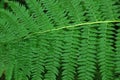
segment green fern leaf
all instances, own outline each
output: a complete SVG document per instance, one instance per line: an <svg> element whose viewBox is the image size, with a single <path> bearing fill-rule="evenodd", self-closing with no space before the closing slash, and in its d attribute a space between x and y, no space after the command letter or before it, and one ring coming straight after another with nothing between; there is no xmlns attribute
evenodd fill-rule
<svg viewBox="0 0 120 80"><path fill-rule="evenodd" d="M26 10L26 8L18 3L15 2L9 2L9 5L11 8L12 9L16 16L20 21L22 25L24 25L24 27L26 27L26 28L29 31L29 33L32 33L32 32L37 31L39 30L39 26L35 23L35 21L31 18L30 14L28 13L28 10ZM29 24L27 22L29 22ZM27 23L27 24L26 24ZM35 27L34 27L35 26Z"/></svg>
<svg viewBox="0 0 120 80"><path fill-rule="evenodd" d="M53 28L53 24L50 23L50 20L48 16L44 13L44 9L42 9L42 2L35 0L28 0L26 1L29 7L29 11L36 23L40 26L39 29L40 30L44 30L42 31ZM47 26L47 27L46 28L46 26Z"/></svg>
<svg viewBox="0 0 120 80"><path fill-rule="evenodd" d="M120 80L120 67L119 42L120 44L119 38L120 34L119 25L120 20L119 19L120 15L119 12L120 4L119 0L62 0L26 0L21 3L13 1L7 1L8 9L0 9L0 78L1 80L5 74L5 80Z"/></svg>
<svg viewBox="0 0 120 80"><path fill-rule="evenodd" d="M115 65L116 65L115 72L118 76L116 77L120 77L119 75L120 73L120 53L119 52L120 48L119 50L120 46L119 44L120 44L119 38L120 40L120 30L118 28L117 32L116 37L117 35L116 40L116 51L115 62L116 60ZM118 25L119 27L119 24Z"/></svg>
<svg viewBox="0 0 120 80"><path fill-rule="evenodd" d="M21 24L21 27L19 27L20 25L17 21L16 23L17 19L16 16L11 13L11 12L3 10L0 10L1 14L0 12L1 18L3 20L0 20L1 27L2 31L1 29L1 35L0 33L1 37L0 39L1 41L0 42L8 42L12 40L20 38L28 34L28 32Z"/></svg>

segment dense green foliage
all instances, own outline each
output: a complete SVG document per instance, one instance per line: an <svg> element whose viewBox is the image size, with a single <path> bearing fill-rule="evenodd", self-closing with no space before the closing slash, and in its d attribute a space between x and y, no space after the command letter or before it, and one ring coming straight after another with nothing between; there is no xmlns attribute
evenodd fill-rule
<svg viewBox="0 0 120 80"><path fill-rule="evenodd" d="M18 2L12 1L5 2L9 5L7 9L3 9L3 3L0 9L0 76L2 79L4 75L6 80L120 80L120 22L120 0L25 0L24 5Z"/></svg>

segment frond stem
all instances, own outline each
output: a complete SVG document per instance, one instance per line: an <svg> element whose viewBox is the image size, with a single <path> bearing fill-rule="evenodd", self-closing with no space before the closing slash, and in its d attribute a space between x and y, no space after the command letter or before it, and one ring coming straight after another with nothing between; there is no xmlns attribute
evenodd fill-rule
<svg viewBox="0 0 120 80"><path fill-rule="evenodd" d="M26 39L28 38L32 35L34 35L48 33L49 32L61 30L67 28L73 28L78 26L89 25L103 23L109 23L120 22L120 20L110 20L106 21L100 21L92 22L88 22L77 24L72 25L68 26L61 27L47 30L43 31L41 31L33 33L30 34L23 38Z"/></svg>

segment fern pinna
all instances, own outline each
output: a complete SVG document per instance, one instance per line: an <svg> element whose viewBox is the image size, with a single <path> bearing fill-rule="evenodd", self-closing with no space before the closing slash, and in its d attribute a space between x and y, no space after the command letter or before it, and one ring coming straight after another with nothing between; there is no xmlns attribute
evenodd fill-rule
<svg viewBox="0 0 120 80"><path fill-rule="evenodd" d="M9 7L4 10L1 6L0 13L0 79L11 80L120 80L120 39L120 30L119 26L120 26L119 20L120 16L119 12L120 4L119 0L61 0L25 0L25 3L22 4L16 1L5 1Z"/></svg>

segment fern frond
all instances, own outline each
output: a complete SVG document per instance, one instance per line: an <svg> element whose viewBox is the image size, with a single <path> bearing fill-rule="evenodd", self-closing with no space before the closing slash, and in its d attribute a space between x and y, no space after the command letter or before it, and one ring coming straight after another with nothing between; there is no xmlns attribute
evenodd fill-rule
<svg viewBox="0 0 120 80"><path fill-rule="evenodd" d="M40 41L37 39L31 39L31 47L32 53L31 62L32 60L31 65L32 63L31 68L31 72L32 78L30 79L35 80L42 80L43 79L43 75L42 74L44 71L44 65L45 53L41 52L43 51L39 49L42 49L43 45L40 43L42 42L40 39ZM40 44L41 44L41 45L40 46ZM39 47L38 48L38 46L39 46ZM41 46L42 46L42 47L41 48Z"/></svg>
<svg viewBox="0 0 120 80"><path fill-rule="evenodd" d="M59 42L59 38L60 38L62 37L57 38L58 36L56 35L59 34L59 36L63 36L64 34L64 30L62 33L56 32L56 34L51 34L54 36L53 39L55 38L55 41L56 42L51 42L54 43L53 51L54 52L50 54L49 52L49 56L48 56L46 65L46 67L47 65L46 70L48 70L45 76L45 80L52 79L50 80L55 80L57 75L58 75L58 69L60 64L59 61L61 49L59 48L63 46L60 46L62 42L61 39ZM59 1L53 1L55 0L51 1L49 0L47 1L43 0L42 2L44 3L45 7L48 11L47 12L48 16L52 16L52 18L55 22L55 25L59 25L60 26L65 25L69 25L68 23L69 19L68 21L65 15L66 13L63 12L66 10L62 10L64 9L59 6L62 4L59 4ZM68 63L67 62L63 65L63 79L66 80L64 79L69 79L69 76L68 78L66 72L67 71L67 73L72 74L74 75L75 74L66 70L66 69L67 67L68 66L64 65ZM63 64L66 56L63 55L65 54L69 54L69 51L68 53L66 52L62 54L62 57L64 57L62 61L63 61L63 62ZM50 65L53 64L54 61L55 63L54 65ZM75 31L74 34L76 34ZM56 38L58 39L56 41ZM76 68L73 66L72 66L72 67ZM51 50L50 52L52 52ZM53 71L54 69L54 73ZM55 6L57 7L54 7ZM72 57L72 54L71 55ZM55 56L57 57L54 57Z"/></svg>
<svg viewBox="0 0 120 80"><path fill-rule="evenodd" d="M101 10L103 13L102 14L103 16L104 14L103 19L109 20L107 19L115 20L113 19L118 19L119 15L118 12L119 14L119 3L117 6L118 1L117 3L117 0L112 1L114 0L109 0L103 1L105 0L101 0L99 1L101 6ZM109 1L109 5L108 3ZM106 11L106 9L107 9L107 10ZM109 15L109 16L108 17L108 15Z"/></svg>
<svg viewBox="0 0 120 80"><path fill-rule="evenodd" d="M28 10L26 10L26 8L18 3L16 2L9 2L9 6L10 6L13 12L14 13L21 24L22 25L30 32L28 33L32 33L39 30L39 27L32 18L28 12ZM29 22L29 23L28 24L28 22Z"/></svg>
<svg viewBox="0 0 120 80"><path fill-rule="evenodd" d="M77 49L79 49L79 31L75 30L69 30L65 32L64 33L63 39L64 45L63 46L62 61L62 71L63 69L62 76L62 80L74 80L75 78L77 63L77 59L78 51Z"/></svg>
<svg viewBox="0 0 120 80"><path fill-rule="evenodd" d="M93 80L95 71L96 69L95 65L96 59L96 55L95 57L96 50L95 46L96 42L96 33L95 35L96 30L95 29L90 27L91 26L83 26L86 27L82 29L81 33L81 37L80 46L81 46L79 54L78 62L79 68L78 66L78 71L79 75L78 73L78 79L85 80Z"/></svg>
<svg viewBox="0 0 120 80"><path fill-rule="evenodd" d="M69 19L69 23L81 23L82 20L84 20L84 17L82 17L84 14L83 8L81 7L83 7L82 4L82 0L75 0L77 1L73 0L61 0L60 3L62 8L66 10L65 11L69 14L66 14L68 19Z"/></svg>
<svg viewBox="0 0 120 80"><path fill-rule="evenodd" d="M90 21L100 21L101 19L101 14L100 16L101 12L99 11L100 7L100 3L97 2L99 1L89 0L88 1L84 1L84 6L86 10L85 13L86 11L86 15L87 19L85 20Z"/></svg>
<svg viewBox="0 0 120 80"><path fill-rule="evenodd" d="M35 21L40 27L39 26L40 29L38 30L45 30L53 28L53 24L50 23L50 20L48 16L44 13L44 9L42 9L42 2L35 0L29 0L25 1L27 2L29 9L29 11ZM46 28L46 26L47 26L47 27Z"/></svg>
<svg viewBox="0 0 120 80"><path fill-rule="evenodd" d="M30 48L30 43L29 45L30 41L28 40L25 41L16 43L17 44L13 44L16 46L12 47L16 50L15 61L16 59L15 63L14 74L14 78L15 80L19 80L23 79L28 80L30 78L31 72L30 73L31 69L31 65L32 65L31 61L32 53L30 52L32 52Z"/></svg>
<svg viewBox="0 0 120 80"><path fill-rule="evenodd" d="M98 54L99 62L100 70L102 78L102 80L108 80L112 79L110 80L114 79L113 77L114 75L113 70L115 65L114 64L114 59L115 55L114 53L114 49L113 44L114 46L114 39L113 41L115 32L114 30L115 30L114 24L101 24L101 27L98 28L99 32L99 43L98 43L99 45L98 52L99 50ZM118 6L116 4L115 6L116 0L112 1L113 0L108 0L106 1L102 0L100 1L101 5L101 13L102 13L101 15L103 16L102 20L106 20L111 19L111 20L116 19L118 19L118 8L117 10ZM109 1L109 5L108 3ZM106 9L107 7L107 11Z"/></svg>
<svg viewBox="0 0 120 80"><path fill-rule="evenodd" d="M56 27L59 27L64 25L68 25L68 21L66 15L65 17L66 13L65 11L62 7L61 9L60 2L57 0L58 1L52 0L53 1L49 0L45 1L47 0L41 0L41 2L42 2L44 6L43 7L48 11L46 13L50 18L52 22L56 29ZM54 6L55 6L55 7L54 8Z"/></svg>
<svg viewBox="0 0 120 80"><path fill-rule="evenodd" d="M120 44L119 37L120 36L119 23L116 28L117 22L120 22L119 17L119 5L118 0L61 0L25 0L25 6L21 5L19 2L9 1L7 3L9 7L8 10L0 9L0 77L4 75L6 80L95 80L99 79L104 80L119 80L120 76L119 77L120 71L120 67L119 42ZM115 37L115 33L117 33L116 35Z"/></svg>
<svg viewBox="0 0 120 80"><path fill-rule="evenodd" d="M114 37L112 36L114 33L115 32L111 31L115 29L109 26L107 25L109 24L101 24L101 27L99 29L99 34L100 32L99 38L100 36L99 40L99 44L98 51L99 51L98 55L100 70L102 78L102 80L108 80L113 79L113 71L112 73L114 65L113 59L114 55L113 49L114 49L112 45L113 45L113 41L114 40L110 39Z"/></svg>
<svg viewBox="0 0 120 80"><path fill-rule="evenodd" d="M78 79L83 80L93 80L94 76L95 77L94 73L95 75L96 67L96 57L97 49L96 51L97 47L96 49L97 39L97 29L98 25L97 24L95 25L87 25L82 27L81 32L81 34L80 47L81 45L80 49L78 61L78 66L79 64L78 71ZM83 5L86 11L85 10L86 16L86 20L89 21L98 21L100 19L100 15L98 14L100 14L98 10L99 9L99 5L95 3L97 3L97 1L89 0L82 2L85 4Z"/></svg>
<svg viewBox="0 0 120 80"><path fill-rule="evenodd" d="M0 46L2 46L2 47L0 55L1 60L0 63L2 63L0 67L0 68L2 72L0 72L0 73L5 74L6 77L4 78L7 80L11 80L12 78L12 74L14 66L15 60L15 54L14 49L11 48L11 44L4 44ZM2 68L4 69L1 69Z"/></svg>
<svg viewBox="0 0 120 80"><path fill-rule="evenodd" d="M115 64L116 68L115 67L115 72L118 78L120 79L120 75L119 77L120 71L120 44L119 46L120 42L120 29L118 29L117 32L116 37L117 35L116 40L116 44L115 42L116 46L116 51L115 62L116 60ZM119 23L118 27L120 25Z"/></svg>
<svg viewBox="0 0 120 80"><path fill-rule="evenodd" d="M2 30L1 31L1 40L0 38L1 42L9 42L9 41L17 39L22 37L28 34L28 32L24 27L24 26L19 24L17 21L17 20L16 16L11 13L11 12L4 10L1 9L0 12L1 18L0 22Z"/></svg>

